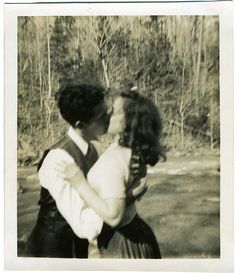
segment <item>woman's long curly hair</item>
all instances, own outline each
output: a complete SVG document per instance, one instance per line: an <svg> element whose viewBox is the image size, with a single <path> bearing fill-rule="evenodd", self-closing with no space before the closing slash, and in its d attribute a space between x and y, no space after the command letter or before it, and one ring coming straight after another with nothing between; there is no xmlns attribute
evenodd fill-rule
<svg viewBox="0 0 236 273"><path fill-rule="evenodd" d="M131 148L133 153L139 156L141 161L146 164L153 166L158 162L161 157L165 158L162 148L160 144L160 140L162 125L161 118L158 109L152 100L134 91L127 92L121 92L119 96L125 100L123 105L125 114L125 126L124 131L120 134L119 143L122 146L126 147Z"/></svg>

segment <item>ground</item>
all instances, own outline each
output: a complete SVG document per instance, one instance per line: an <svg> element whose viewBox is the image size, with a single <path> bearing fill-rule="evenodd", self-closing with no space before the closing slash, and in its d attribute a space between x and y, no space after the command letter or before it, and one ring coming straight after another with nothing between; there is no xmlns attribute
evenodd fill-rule
<svg viewBox="0 0 236 273"><path fill-rule="evenodd" d="M139 214L153 229L158 240L163 258L216 258L220 256L220 186L219 157L215 156L190 156L186 157L170 157L165 163L158 163L155 167L148 170L148 190L144 197L137 204ZM37 203L39 196L39 184L36 173L36 167L18 168L18 180L23 188L23 193L19 193L17 201L18 231L18 256L24 256L23 250L25 243L35 223L38 209Z"/></svg>

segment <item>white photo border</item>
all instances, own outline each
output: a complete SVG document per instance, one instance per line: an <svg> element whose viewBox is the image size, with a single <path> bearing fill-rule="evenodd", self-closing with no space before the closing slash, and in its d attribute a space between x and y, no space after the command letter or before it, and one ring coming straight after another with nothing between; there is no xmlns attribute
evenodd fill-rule
<svg viewBox="0 0 236 273"><path fill-rule="evenodd" d="M234 100L233 91L233 4L230 0L217 2L204 2L140 3L72 3L12 4L5 4L5 111L5 270L43 270L86 271L91 270L98 271L103 270L122 271L150 271L213 272L233 272L233 250L234 246L233 209L234 198L233 183L233 157L234 153L233 138L233 106ZM220 162L221 166L220 189L220 221L221 255L219 259L180 259L144 260L87 259L85 260L79 259L22 258L17 256L17 131L17 16L79 16L86 15L90 16L101 15L151 15L219 15L220 31L220 119L221 141Z"/></svg>

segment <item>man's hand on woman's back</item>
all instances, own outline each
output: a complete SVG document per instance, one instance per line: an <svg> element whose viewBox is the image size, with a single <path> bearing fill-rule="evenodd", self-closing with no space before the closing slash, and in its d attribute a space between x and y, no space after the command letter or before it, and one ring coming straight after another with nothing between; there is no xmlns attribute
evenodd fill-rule
<svg viewBox="0 0 236 273"><path fill-rule="evenodd" d="M140 162L140 158L136 155L132 155L131 157L130 164L130 172L128 184L126 194L126 205L128 205L133 202L139 199L146 193L147 189L147 184L146 177L147 169L146 165Z"/></svg>

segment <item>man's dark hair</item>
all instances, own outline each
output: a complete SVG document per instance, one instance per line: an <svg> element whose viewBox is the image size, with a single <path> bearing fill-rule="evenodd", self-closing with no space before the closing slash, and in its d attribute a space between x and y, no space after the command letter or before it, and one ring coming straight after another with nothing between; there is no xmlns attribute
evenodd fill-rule
<svg viewBox="0 0 236 273"><path fill-rule="evenodd" d="M71 126L75 127L77 121L85 122L89 122L93 118L95 114L93 109L98 105L103 102L105 93L105 89L103 87L83 84L67 83L62 86L58 91L55 96L57 103L59 109L62 116Z"/></svg>

